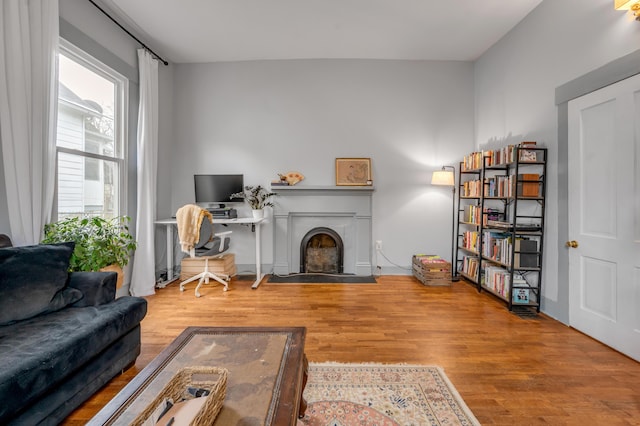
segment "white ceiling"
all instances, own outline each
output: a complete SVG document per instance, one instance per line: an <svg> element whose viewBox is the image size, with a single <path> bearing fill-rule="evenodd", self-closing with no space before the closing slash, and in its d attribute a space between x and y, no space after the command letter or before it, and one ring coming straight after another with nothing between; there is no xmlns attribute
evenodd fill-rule
<svg viewBox="0 0 640 426"><path fill-rule="evenodd" d="M151 49L170 62L182 63L276 59L353 58L364 59L453 60L475 60L533 10L543 0L187 0L99 0L107 10L142 39Z"/></svg>

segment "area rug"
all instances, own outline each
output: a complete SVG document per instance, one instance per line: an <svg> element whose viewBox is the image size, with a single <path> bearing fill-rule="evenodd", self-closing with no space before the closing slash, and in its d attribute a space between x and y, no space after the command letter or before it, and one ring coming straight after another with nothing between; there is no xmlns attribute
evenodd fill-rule
<svg viewBox="0 0 640 426"><path fill-rule="evenodd" d="M363 276L348 274L332 274L310 273L297 273L299 274L281 275L270 275L267 282L276 284L281 283L319 284L333 283L338 284L369 284L377 282L374 276Z"/></svg>
<svg viewBox="0 0 640 426"><path fill-rule="evenodd" d="M475 426L480 424L468 408L445 374L442 368L435 366L367 364L311 363L309 369L309 379L305 389L304 396L308 403L305 417L298 421L298 426L339 426L364 425L368 426L441 425L462 425Z"/></svg>

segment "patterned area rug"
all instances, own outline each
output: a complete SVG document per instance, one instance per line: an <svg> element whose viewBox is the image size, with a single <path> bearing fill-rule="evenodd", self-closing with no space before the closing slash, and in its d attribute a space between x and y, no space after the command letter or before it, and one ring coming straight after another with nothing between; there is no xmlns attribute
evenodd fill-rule
<svg viewBox="0 0 640 426"><path fill-rule="evenodd" d="M440 367L408 365L311 363L309 369L309 379L303 395L309 404L304 418L298 421L298 426L340 426L363 425L371 426L438 425L465 425L474 426L479 424Z"/></svg>

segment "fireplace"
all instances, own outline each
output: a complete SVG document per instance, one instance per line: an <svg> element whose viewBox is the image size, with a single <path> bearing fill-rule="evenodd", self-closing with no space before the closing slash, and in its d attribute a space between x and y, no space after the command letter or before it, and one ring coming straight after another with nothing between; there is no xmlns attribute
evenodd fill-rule
<svg viewBox="0 0 640 426"><path fill-rule="evenodd" d="M339 273L367 276L372 274L372 239L371 232L373 187L346 187L334 186L328 187L295 185L297 186L272 187L272 191L278 194L274 201L274 258L273 273L281 275L308 272L309 253L304 249L311 242L313 248L324 249L316 251L323 256L332 255L340 262L332 267ZM313 264L312 269L329 270L327 258ZM325 236L314 239L319 229ZM328 241L328 237L335 241L335 247Z"/></svg>
<svg viewBox="0 0 640 426"><path fill-rule="evenodd" d="M343 256L344 246L342 239L338 233L331 229L326 227L316 227L309 231L302 239L300 246L300 271L306 273L331 273L336 274L343 273Z"/></svg>

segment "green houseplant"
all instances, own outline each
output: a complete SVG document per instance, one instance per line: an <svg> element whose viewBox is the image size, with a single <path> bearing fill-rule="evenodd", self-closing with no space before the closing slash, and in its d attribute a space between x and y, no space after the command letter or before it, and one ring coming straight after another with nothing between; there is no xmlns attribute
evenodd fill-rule
<svg viewBox="0 0 640 426"><path fill-rule="evenodd" d="M105 219L101 217L88 217L82 218L70 217L57 222L45 225L43 243L75 242L75 248L70 260L69 271L97 271L116 264L120 269L128 264L131 252L136 249L137 243L129 231L128 224L131 218L127 216L119 216L111 219Z"/></svg>
<svg viewBox="0 0 640 426"><path fill-rule="evenodd" d="M269 199L277 194L269 191L260 185L256 186L245 186L243 192L232 194L231 198L243 198L252 209L256 218L263 216L263 209L266 207L275 205Z"/></svg>

